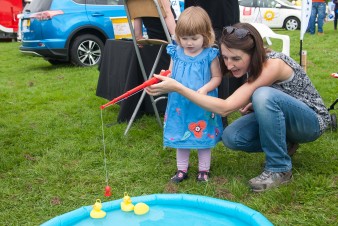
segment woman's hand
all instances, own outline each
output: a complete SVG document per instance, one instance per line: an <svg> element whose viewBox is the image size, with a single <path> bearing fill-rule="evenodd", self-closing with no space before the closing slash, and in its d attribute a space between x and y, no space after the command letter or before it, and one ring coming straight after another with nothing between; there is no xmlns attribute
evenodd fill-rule
<svg viewBox="0 0 338 226"><path fill-rule="evenodd" d="M250 103L248 104L242 108L239 109L239 112L242 114L240 115L245 115L253 112L254 111L252 107L252 103Z"/></svg>
<svg viewBox="0 0 338 226"><path fill-rule="evenodd" d="M162 81L158 83L150 86L145 89L148 95L157 96L162 94L170 92L175 91L177 90L180 84L180 83L173 79L169 77L154 74L154 78L155 77Z"/></svg>
<svg viewBox="0 0 338 226"><path fill-rule="evenodd" d="M208 92L206 88L202 87L196 91L198 92L196 93L204 94L202 95L207 95Z"/></svg>

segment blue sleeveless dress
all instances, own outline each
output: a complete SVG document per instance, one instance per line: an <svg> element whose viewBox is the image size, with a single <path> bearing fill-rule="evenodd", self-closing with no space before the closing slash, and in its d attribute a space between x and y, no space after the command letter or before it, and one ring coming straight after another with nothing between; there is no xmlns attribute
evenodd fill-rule
<svg viewBox="0 0 338 226"><path fill-rule="evenodd" d="M168 101L164 119L164 146L166 147L192 149L201 149L214 147L221 138L223 128L222 125L221 117L198 106L183 96L175 92L168 93ZM217 57L219 53L218 49L212 48L205 48L199 55L192 57L185 55L183 48L171 44L167 46L167 51L173 61L173 65L171 77L190 89L197 90L210 81L211 77L211 62ZM208 93L207 95L217 97L218 95L217 87L216 89Z"/></svg>

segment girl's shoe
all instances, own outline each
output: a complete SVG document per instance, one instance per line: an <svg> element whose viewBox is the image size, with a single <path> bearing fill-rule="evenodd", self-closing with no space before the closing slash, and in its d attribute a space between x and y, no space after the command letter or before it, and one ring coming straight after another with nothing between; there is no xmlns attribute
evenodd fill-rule
<svg viewBox="0 0 338 226"><path fill-rule="evenodd" d="M199 171L197 177L197 181L200 182L207 182L209 178L209 172L205 171Z"/></svg>
<svg viewBox="0 0 338 226"><path fill-rule="evenodd" d="M335 78L338 78L338 72L336 73L332 73L331 76Z"/></svg>
<svg viewBox="0 0 338 226"><path fill-rule="evenodd" d="M188 178L188 176L187 172L186 172L179 170L178 170L175 175L171 178L171 182L177 183L181 182L186 179Z"/></svg>

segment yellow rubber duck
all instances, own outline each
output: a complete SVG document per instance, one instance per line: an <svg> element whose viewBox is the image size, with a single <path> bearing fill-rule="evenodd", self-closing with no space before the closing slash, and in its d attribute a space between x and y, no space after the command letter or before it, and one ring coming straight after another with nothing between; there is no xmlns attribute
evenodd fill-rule
<svg viewBox="0 0 338 226"><path fill-rule="evenodd" d="M142 203L137 203L134 208L134 213L137 215L141 215L145 214L149 212L149 206L144 203L140 202Z"/></svg>
<svg viewBox="0 0 338 226"><path fill-rule="evenodd" d="M100 198L99 200L98 198L93 206L93 208L91 212L90 213L90 217L93 218L104 218L106 215L106 211L105 213L102 209L101 211L102 206Z"/></svg>
<svg viewBox="0 0 338 226"><path fill-rule="evenodd" d="M129 195L128 197L128 195L125 191L123 201L121 203L121 210L126 212L133 211L134 209L134 204L133 206L132 201L130 197Z"/></svg>

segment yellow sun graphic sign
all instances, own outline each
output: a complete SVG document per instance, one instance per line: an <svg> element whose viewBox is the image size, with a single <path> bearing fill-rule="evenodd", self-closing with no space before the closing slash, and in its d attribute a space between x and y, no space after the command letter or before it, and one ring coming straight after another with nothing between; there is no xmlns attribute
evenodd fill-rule
<svg viewBox="0 0 338 226"><path fill-rule="evenodd" d="M264 15L264 19L268 21L270 21L274 19L275 15L275 13L273 11L269 10L267 10Z"/></svg>

